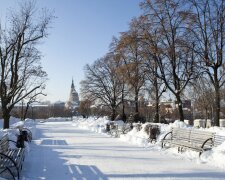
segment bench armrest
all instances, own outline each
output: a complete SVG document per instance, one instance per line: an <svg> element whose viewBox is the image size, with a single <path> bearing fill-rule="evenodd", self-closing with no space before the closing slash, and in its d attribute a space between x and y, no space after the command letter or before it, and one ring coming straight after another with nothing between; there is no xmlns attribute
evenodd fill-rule
<svg viewBox="0 0 225 180"><path fill-rule="evenodd" d="M206 150L210 150L208 149L204 149L205 144L209 141L211 141L211 146L213 146L213 138L208 138L210 139L205 140L201 147L202 151L199 152L199 157L200 157L202 153Z"/></svg>
<svg viewBox="0 0 225 180"><path fill-rule="evenodd" d="M9 142L12 142L16 144L16 141L8 139Z"/></svg>
<svg viewBox="0 0 225 180"><path fill-rule="evenodd" d="M161 146L163 149L164 145L163 141L166 140L166 137L171 134L172 134L172 130L171 132L169 132L163 137Z"/></svg>

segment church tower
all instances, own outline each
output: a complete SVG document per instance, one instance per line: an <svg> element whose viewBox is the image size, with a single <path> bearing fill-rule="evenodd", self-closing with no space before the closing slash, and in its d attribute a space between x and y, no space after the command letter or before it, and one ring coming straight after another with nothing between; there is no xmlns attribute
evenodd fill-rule
<svg viewBox="0 0 225 180"><path fill-rule="evenodd" d="M79 106L79 97L77 91L75 89L74 82L72 78L71 91L70 89L69 101L67 101L65 106L66 106L67 109L72 109L70 110L75 109Z"/></svg>

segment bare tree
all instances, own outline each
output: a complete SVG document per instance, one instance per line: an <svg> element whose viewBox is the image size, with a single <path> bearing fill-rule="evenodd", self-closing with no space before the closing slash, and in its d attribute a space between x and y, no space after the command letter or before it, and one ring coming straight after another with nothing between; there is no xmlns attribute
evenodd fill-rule
<svg viewBox="0 0 225 180"><path fill-rule="evenodd" d="M93 65L86 65L85 70L86 75L85 80L81 82L81 90L82 94L85 99L89 99L92 101L98 101L99 104L106 106L111 110L111 119L114 120L116 116L116 113L117 109L121 102L121 90L120 81L116 73L116 70L119 64L117 64L115 60L113 60L114 56L112 54L108 54L108 55L99 60L95 61Z"/></svg>
<svg viewBox="0 0 225 180"><path fill-rule="evenodd" d="M126 74L125 79L126 84L130 87L130 91L133 92L134 96L135 108L135 112L138 116L139 112L139 106L138 102L139 96L141 89L143 86L145 81L145 77L144 72L142 68L142 63L143 59L140 53L141 51L141 44L138 38L138 30L136 26L135 26L132 21L130 25L130 30L127 32L122 33L121 37L120 37L117 48L117 52L119 52L122 61L123 61L121 69L123 68L123 73Z"/></svg>
<svg viewBox="0 0 225 180"><path fill-rule="evenodd" d="M0 89L1 105L4 121L3 128L9 128L9 123L10 113L13 108L15 104L34 92L39 93L44 89L44 83L45 83L47 74L44 72L40 63L41 56L40 52L37 48L38 43L44 38L47 37L47 30L53 18L53 16L47 10L43 10L40 17L36 16L37 12L35 8L35 4L32 2L27 2L20 5L19 11L11 11L8 21L5 28L0 25L0 59L1 63L0 76Z"/></svg>
<svg viewBox="0 0 225 180"><path fill-rule="evenodd" d="M27 116L27 114L31 104L35 102L38 102L38 96L42 95L45 96L47 95L41 92L37 92L39 93L33 92L35 93L30 94L25 98L24 98L27 102L26 103L26 107L24 111L24 113L22 113L22 120L25 120Z"/></svg>
<svg viewBox="0 0 225 180"><path fill-rule="evenodd" d="M144 11L144 16L148 19L148 23L155 29L155 33L158 39L154 46L155 52L159 53L162 55L157 57L157 62L160 69L160 76L169 90L170 90L176 99L180 116L180 120L183 121L184 117L182 105L182 94L184 90L190 81L192 79L195 65L195 55L192 49L194 45L188 37L187 30L189 25L187 21L189 17L187 15L189 14L181 0L145 0L141 5Z"/></svg>
<svg viewBox="0 0 225 180"><path fill-rule="evenodd" d="M124 68L123 54L117 49L119 41L117 38L113 37L112 41L110 45L110 53L113 54L114 58L113 59L117 65L116 72L119 81L121 92L121 103L122 109L121 116L122 120L126 121L127 117L125 112L125 108L127 104L127 97L129 93L129 89L126 83L127 76L126 71Z"/></svg>
<svg viewBox="0 0 225 180"><path fill-rule="evenodd" d="M154 121L155 123L159 123L160 121L160 99L165 91L166 91L166 87L162 80L159 78L158 78L157 74L159 70L159 68L156 62L155 63L155 59L146 59L146 79L147 80L150 82L150 87L151 87L148 92L149 92L150 95L152 100L154 100L154 107L155 109L154 114L155 112Z"/></svg>
<svg viewBox="0 0 225 180"><path fill-rule="evenodd" d="M202 112L203 115L205 119L208 119L212 117L214 107L214 103L215 97L212 95L214 94L211 82L207 79L204 77L200 77L193 82L191 87L192 87L191 95L194 100L194 112L196 108L197 109ZM211 117L210 115L211 113Z"/></svg>
<svg viewBox="0 0 225 180"><path fill-rule="evenodd" d="M220 88L224 85L225 81L225 73L224 69L225 65L224 61L225 41L225 0L189 0L190 5L192 10L192 21L193 19L192 35L199 44L195 47L195 51L200 55L202 62L203 71L208 75L213 86L215 91L215 103L216 107L215 118L215 125L219 126L220 112Z"/></svg>
<svg viewBox="0 0 225 180"><path fill-rule="evenodd" d="M81 101L79 106L79 110L78 110L80 114L84 117L87 117L91 115L91 108L90 108L92 103L89 99L85 99Z"/></svg>
<svg viewBox="0 0 225 180"><path fill-rule="evenodd" d="M148 91L150 95L152 100L154 100L154 105L155 111L154 122L158 123L159 122L160 114L159 103L160 105L160 99L163 94L166 90L166 88L165 84L162 80L158 75L160 73L160 69L158 64L158 60L163 57L162 56L162 51L160 54L158 46L159 41L159 37L157 33L154 28L151 27L151 24L148 23L148 19L142 16L137 19L133 19L133 25L135 25L138 29L139 27L139 41L141 42L142 48L141 52L140 53L143 59L143 66L145 77L146 77L145 86L148 86L147 91Z"/></svg>

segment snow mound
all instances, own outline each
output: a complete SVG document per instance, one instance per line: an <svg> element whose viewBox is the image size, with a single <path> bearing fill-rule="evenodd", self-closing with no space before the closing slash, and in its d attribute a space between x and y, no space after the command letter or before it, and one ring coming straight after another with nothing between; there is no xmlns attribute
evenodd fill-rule
<svg viewBox="0 0 225 180"><path fill-rule="evenodd" d="M201 161L204 163L206 163L210 165L213 165L222 169L225 169L225 142L222 143L222 144L218 146L213 148L212 150L205 152L201 155Z"/></svg>
<svg viewBox="0 0 225 180"><path fill-rule="evenodd" d="M188 128L189 127L185 122L178 120L174 121L176 122L170 124L170 127L185 128Z"/></svg>
<svg viewBox="0 0 225 180"><path fill-rule="evenodd" d="M79 128L88 130L100 133L104 133L105 132L106 124L110 122L107 117L95 118L97 117L91 117L86 119L84 118L77 118L73 120L73 126L75 126Z"/></svg>

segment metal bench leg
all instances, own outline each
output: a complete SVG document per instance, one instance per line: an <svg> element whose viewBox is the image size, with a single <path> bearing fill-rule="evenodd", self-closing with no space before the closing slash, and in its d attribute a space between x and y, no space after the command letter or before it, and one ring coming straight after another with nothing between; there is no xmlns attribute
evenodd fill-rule
<svg viewBox="0 0 225 180"><path fill-rule="evenodd" d="M15 177L10 169L11 168L6 167L6 168L12 176L14 180L16 180Z"/></svg>

